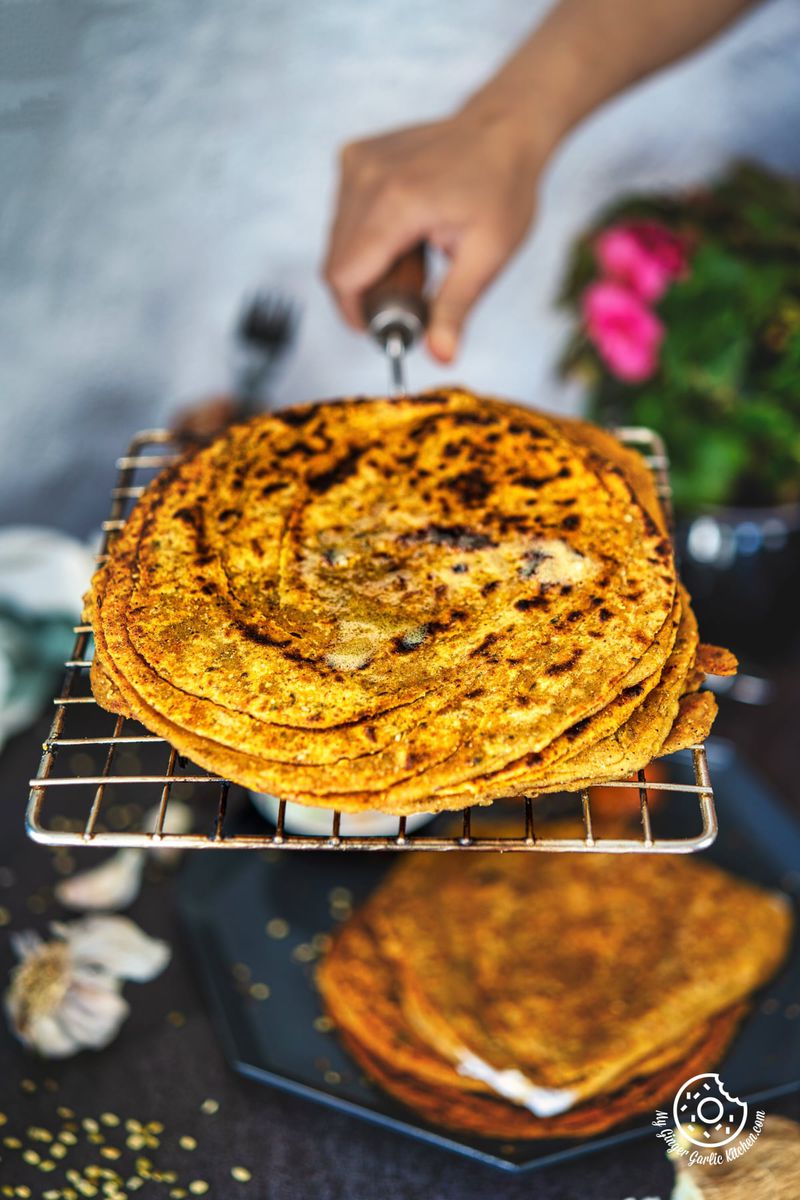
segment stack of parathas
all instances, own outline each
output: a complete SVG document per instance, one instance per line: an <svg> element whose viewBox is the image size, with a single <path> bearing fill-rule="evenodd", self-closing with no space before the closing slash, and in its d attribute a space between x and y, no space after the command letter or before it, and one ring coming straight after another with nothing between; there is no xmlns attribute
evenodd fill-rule
<svg viewBox="0 0 800 1200"><path fill-rule="evenodd" d="M199 764L258 790L312 806L397 813L446 809L614 778L637 769L659 754L702 739L716 712L712 695L697 691L706 669L735 670L731 656L699 651L695 619L676 575L670 543L648 471L636 455L593 427L451 389L398 400L349 400L294 408L232 428L213 444L180 460L148 487L95 579L88 606L97 644L92 683L101 705L137 718Z"/></svg>
<svg viewBox="0 0 800 1200"><path fill-rule="evenodd" d="M787 900L694 859L628 857L623 872L615 856L543 855L532 869L524 854L430 855L407 855L341 930L317 974L325 1005L352 1057L390 1093L434 1123L502 1139L586 1136L601 1131L670 1100L686 1080L719 1063L746 1009L748 996L775 973L787 950L793 922Z"/></svg>

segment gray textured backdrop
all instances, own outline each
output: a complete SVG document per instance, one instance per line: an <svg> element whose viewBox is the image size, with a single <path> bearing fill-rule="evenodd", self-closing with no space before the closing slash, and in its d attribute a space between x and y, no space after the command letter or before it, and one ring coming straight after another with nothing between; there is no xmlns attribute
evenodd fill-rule
<svg viewBox="0 0 800 1200"><path fill-rule="evenodd" d="M169 0L5 0L0 9L0 521L42 521L82 531L96 525L104 510L111 459L133 429L165 421L176 405L225 385L229 369L229 331L242 294L259 283L280 284L306 306L301 338L278 389L282 401L381 388L385 374L373 348L341 326L317 277L332 195L335 147L353 135L444 113L487 74L546 6L541 0L375 0ZM736 154L759 155L771 164L800 170L800 7L795 0L773 0L700 55L635 90L584 125L563 147L546 179L540 220L531 239L475 315L463 360L447 374L527 401L564 406L572 400L551 380L552 363L565 327L551 306L568 239L599 204L629 187L672 185L701 178ZM412 382L422 385L445 377L419 357L412 364Z"/></svg>

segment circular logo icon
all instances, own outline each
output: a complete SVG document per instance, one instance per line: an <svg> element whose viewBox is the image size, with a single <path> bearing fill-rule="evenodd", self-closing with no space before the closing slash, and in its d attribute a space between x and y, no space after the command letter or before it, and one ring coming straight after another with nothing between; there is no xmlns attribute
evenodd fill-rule
<svg viewBox="0 0 800 1200"><path fill-rule="evenodd" d="M741 1133L747 1119L748 1105L727 1093L718 1074L699 1074L688 1081L678 1090L673 1107L673 1117L675 1126L687 1140L698 1147L723 1146L731 1142Z"/></svg>

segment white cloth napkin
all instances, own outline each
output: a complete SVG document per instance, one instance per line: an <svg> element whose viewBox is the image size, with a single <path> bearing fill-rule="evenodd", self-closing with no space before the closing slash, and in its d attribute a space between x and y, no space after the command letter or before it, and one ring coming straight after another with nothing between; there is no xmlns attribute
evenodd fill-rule
<svg viewBox="0 0 800 1200"><path fill-rule="evenodd" d="M0 529L0 751L8 738L35 720L47 697L59 668L69 653L72 637L72 626L80 616L82 595L87 587L94 567L93 550L78 540L54 530L30 526L14 526Z"/></svg>

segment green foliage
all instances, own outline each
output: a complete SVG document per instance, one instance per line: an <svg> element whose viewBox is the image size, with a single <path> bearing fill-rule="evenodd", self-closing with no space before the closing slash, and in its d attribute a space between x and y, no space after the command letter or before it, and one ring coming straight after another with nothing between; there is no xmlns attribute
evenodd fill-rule
<svg viewBox="0 0 800 1200"><path fill-rule="evenodd" d="M616 206L579 240L574 250L561 300L578 312L582 290L599 276L592 248L597 233L610 226L634 220L657 221L682 235L690 249L690 274L671 286L655 308L666 329L657 373L641 385L622 382L613 375L579 327L562 355L562 371L577 375L588 384L591 414L606 423L645 424L661 432L671 456L676 506L684 512L712 504L772 504L800 499L800 184L751 165L739 165L715 185L681 197L636 197Z"/></svg>

